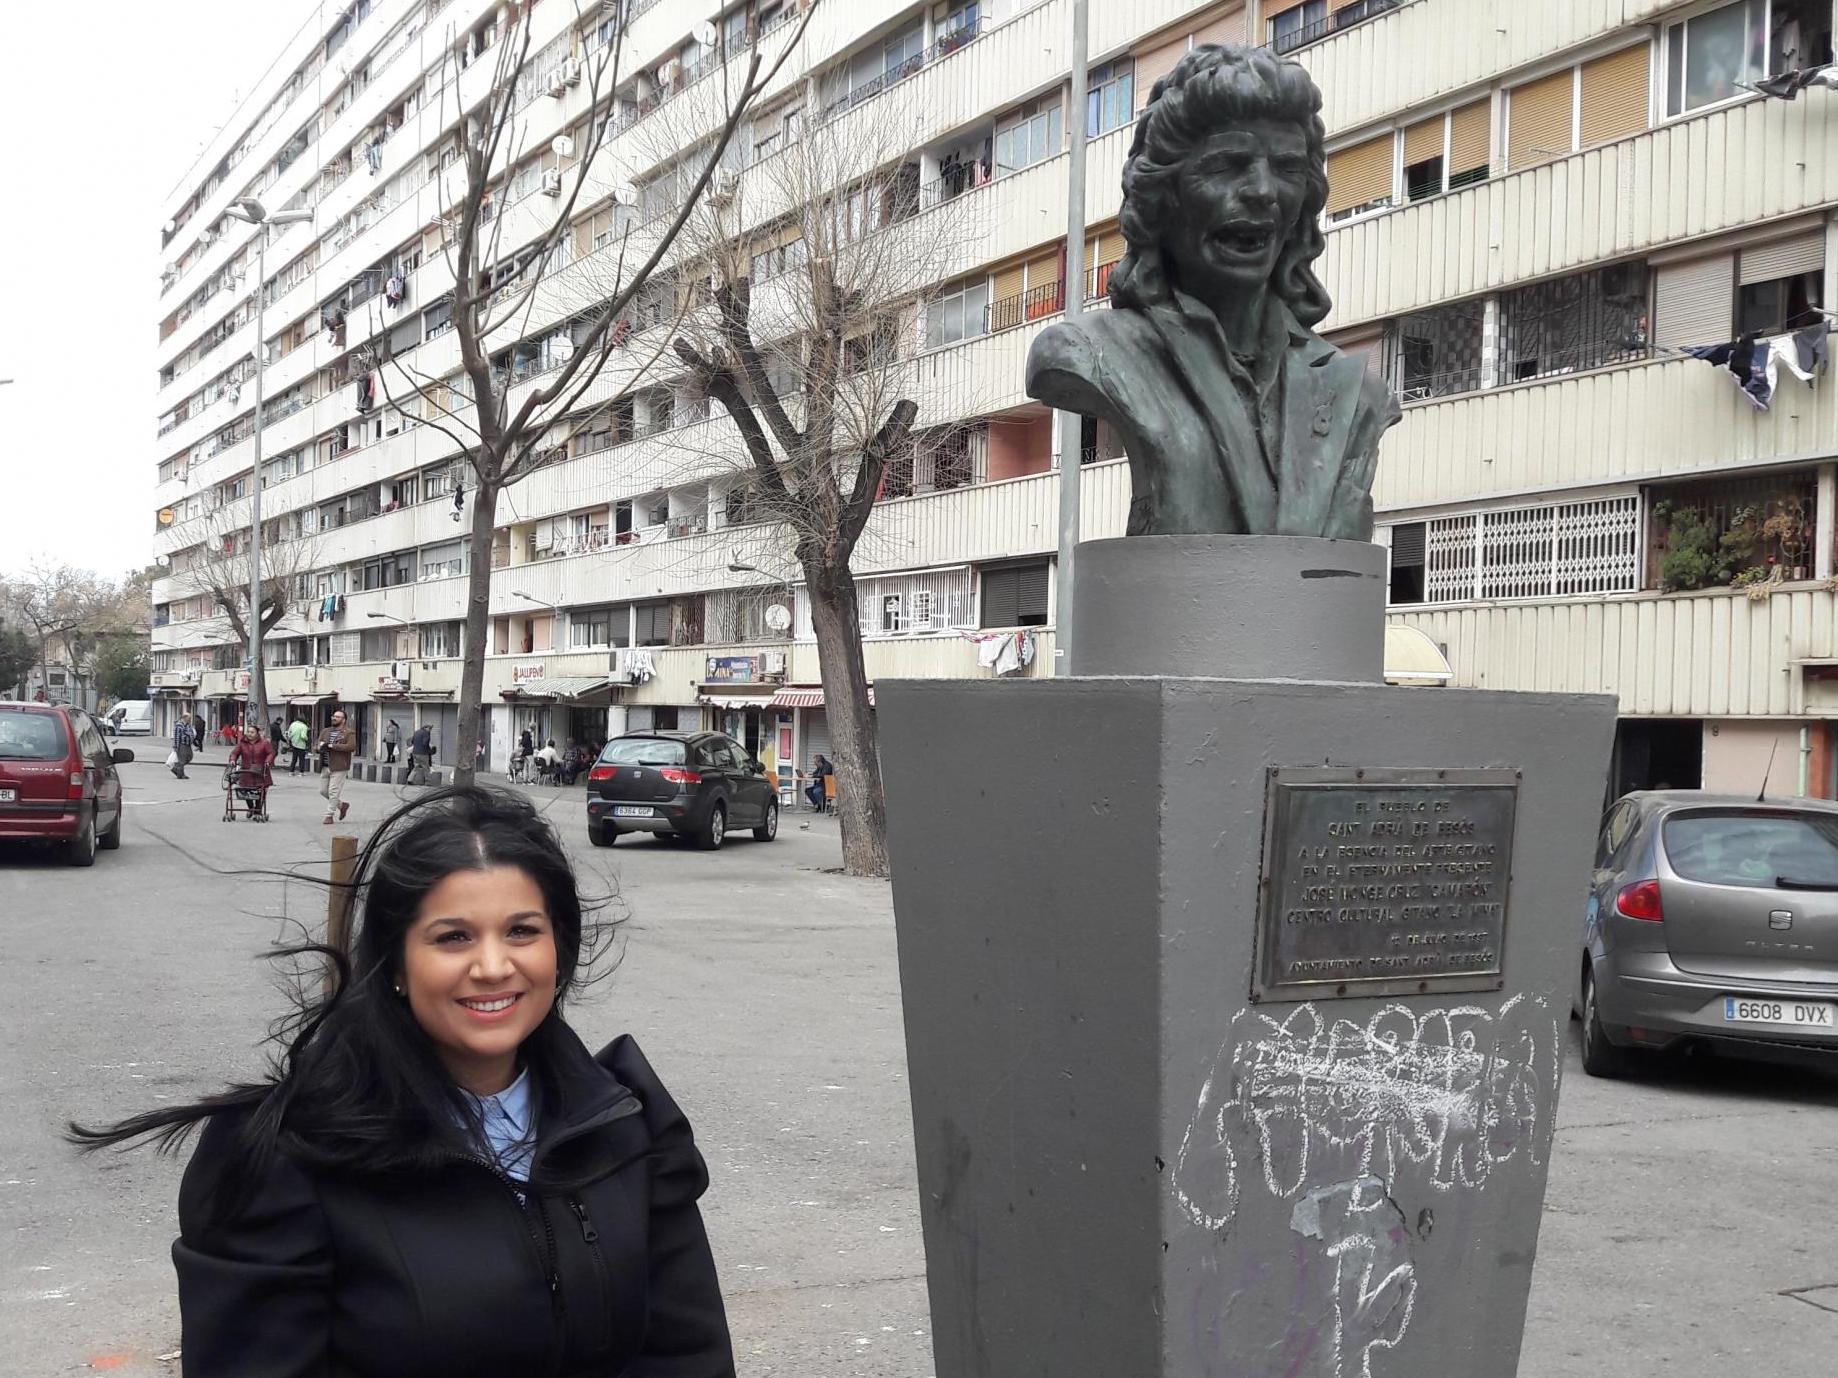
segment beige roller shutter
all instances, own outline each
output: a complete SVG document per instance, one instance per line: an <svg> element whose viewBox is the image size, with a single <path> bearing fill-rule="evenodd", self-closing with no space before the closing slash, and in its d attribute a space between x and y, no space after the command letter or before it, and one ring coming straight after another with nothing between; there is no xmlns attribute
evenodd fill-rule
<svg viewBox="0 0 1838 1378"><path fill-rule="evenodd" d="M1329 154L1327 167L1329 192L1326 209L1330 215L1372 202L1392 197L1394 136L1387 134Z"/></svg>
<svg viewBox="0 0 1838 1378"><path fill-rule="evenodd" d="M1454 110L1450 117L1449 154L1448 172L1452 181L1458 175L1486 168L1490 162L1491 128L1491 101L1485 99Z"/></svg>
<svg viewBox="0 0 1838 1378"><path fill-rule="evenodd" d="M1154 84L1169 72L1188 48L1188 38L1184 34L1159 46L1143 51L1135 56L1134 85L1134 100L1138 111L1145 109L1152 95Z"/></svg>
<svg viewBox="0 0 1838 1378"><path fill-rule="evenodd" d="M1655 272L1654 341L1658 346L1680 348L1720 343L1730 339L1734 326L1734 266L1728 254L1663 266Z"/></svg>
<svg viewBox="0 0 1838 1378"><path fill-rule="evenodd" d="M1810 272L1821 272L1824 266L1824 231L1816 230L1742 251L1740 257L1739 280L1742 286Z"/></svg>
<svg viewBox="0 0 1838 1378"><path fill-rule="evenodd" d="M1589 148L1644 131L1648 126L1650 45L1641 43L1582 65L1580 80L1580 147Z"/></svg>
<svg viewBox="0 0 1838 1378"><path fill-rule="evenodd" d="M1406 127L1404 133L1403 163L1408 167L1443 155L1446 118L1443 114Z"/></svg>
<svg viewBox="0 0 1838 1378"><path fill-rule="evenodd" d="M1027 289L1031 290L1053 282L1057 282L1059 277L1059 252L1057 248L1043 254L1039 254L1029 260L1025 268Z"/></svg>
<svg viewBox="0 0 1838 1378"><path fill-rule="evenodd" d="M1261 9L1263 16L1266 20L1296 8L1303 4L1306 0L1266 0Z"/></svg>
<svg viewBox="0 0 1838 1378"><path fill-rule="evenodd" d="M1120 229L1114 224L1097 229L1087 241L1086 255L1087 267L1100 267L1120 260L1126 248Z"/></svg>
<svg viewBox="0 0 1838 1378"><path fill-rule="evenodd" d="M1566 70L1513 89L1508 94L1508 169L1517 170L1536 165L1567 154L1572 148L1575 79L1573 70Z"/></svg>
<svg viewBox="0 0 1838 1378"><path fill-rule="evenodd" d="M1361 2L1358 0L1330 0L1329 9L1330 13L1336 13L1348 7L1353 4Z"/></svg>
<svg viewBox="0 0 1838 1378"><path fill-rule="evenodd" d="M1000 302L1019 295L1024 291L1026 266L1024 262L1019 261L997 268L994 272L990 296L990 302Z"/></svg>
<svg viewBox="0 0 1838 1378"><path fill-rule="evenodd" d="M1239 6L1201 23L1192 33L1192 45L1229 43L1242 45L1245 41L1246 23L1245 9Z"/></svg>

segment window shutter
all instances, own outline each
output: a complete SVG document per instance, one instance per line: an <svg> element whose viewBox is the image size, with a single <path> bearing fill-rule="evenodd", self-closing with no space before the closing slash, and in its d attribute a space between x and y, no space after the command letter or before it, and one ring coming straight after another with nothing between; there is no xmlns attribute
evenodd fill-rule
<svg viewBox="0 0 1838 1378"><path fill-rule="evenodd" d="M1026 265L1022 262L1015 262L995 270L990 300L994 302L1005 301L1022 294L1024 290Z"/></svg>
<svg viewBox="0 0 1838 1378"><path fill-rule="evenodd" d="M1126 247L1119 227L1111 226L1100 231L1087 243L1087 261L1089 267L1101 267L1120 260Z"/></svg>
<svg viewBox="0 0 1838 1378"><path fill-rule="evenodd" d="M1733 334L1734 312L1733 263L1728 255L1718 256L1663 266L1655 271L1654 342L1663 347L1682 348L1727 342Z"/></svg>
<svg viewBox="0 0 1838 1378"><path fill-rule="evenodd" d="M1509 92L1508 113L1508 168L1515 170L1537 165L1572 151L1575 80L1574 70L1566 70L1516 88Z"/></svg>
<svg viewBox="0 0 1838 1378"><path fill-rule="evenodd" d="M1031 290L1059 280L1060 251L1056 248L1028 260L1025 268L1027 289Z"/></svg>
<svg viewBox="0 0 1838 1378"><path fill-rule="evenodd" d="M1491 127L1491 101L1484 99L1451 112L1449 141L1449 165L1447 170L1451 177L1487 167L1490 161Z"/></svg>
<svg viewBox="0 0 1838 1378"><path fill-rule="evenodd" d="M1331 215L1389 197L1393 194L1393 137L1390 133L1329 154L1327 169L1330 190L1325 210Z"/></svg>
<svg viewBox="0 0 1838 1378"><path fill-rule="evenodd" d="M1263 17L1267 20L1302 5L1306 0L1265 0L1262 10Z"/></svg>
<svg viewBox="0 0 1838 1378"><path fill-rule="evenodd" d="M1742 251L1740 255L1739 280L1742 286L1810 272L1821 272L1824 266L1824 230L1814 231Z"/></svg>
<svg viewBox="0 0 1838 1378"><path fill-rule="evenodd" d="M1425 524L1421 522L1398 524L1390 528L1391 563L1395 567L1411 567L1422 566L1425 562Z"/></svg>
<svg viewBox="0 0 1838 1378"><path fill-rule="evenodd" d="M1043 562L1036 565L1025 566L1015 571L1017 578L1017 608L1020 619L1046 619L1048 615L1048 566Z"/></svg>
<svg viewBox="0 0 1838 1378"><path fill-rule="evenodd" d="M1445 115L1436 116L1406 127L1404 131L1403 161L1406 167L1442 156L1444 149Z"/></svg>
<svg viewBox="0 0 1838 1378"><path fill-rule="evenodd" d="M982 578L982 601L983 607L982 626L998 628L1018 625L1018 594L1017 571L1012 569L984 571Z"/></svg>
<svg viewBox="0 0 1838 1378"><path fill-rule="evenodd" d="M1244 8L1239 6L1224 14L1215 17L1203 23L1193 31L1192 38L1194 46L1202 44L1245 43L1246 21Z"/></svg>
<svg viewBox="0 0 1838 1378"><path fill-rule="evenodd" d="M1189 46L1187 36L1182 35L1158 47L1152 48L1135 57L1134 100L1138 112L1145 108L1149 102L1155 83L1167 74L1185 53Z"/></svg>
<svg viewBox="0 0 1838 1378"><path fill-rule="evenodd" d="M1648 127L1650 49L1644 42L1584 64L1581 70L1581 124L1580 147L1589 148L1643 131Z"/></svg>

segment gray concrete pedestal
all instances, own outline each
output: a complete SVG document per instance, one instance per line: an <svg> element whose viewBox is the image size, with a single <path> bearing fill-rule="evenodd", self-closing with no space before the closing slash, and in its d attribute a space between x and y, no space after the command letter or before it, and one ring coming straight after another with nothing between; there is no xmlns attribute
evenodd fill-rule
<svg viewBox="0 0 1838 1378"><path fill-rule="evenodd" d="M1111 675L1016 682L898 682L877 684L911 1086L938 1378L1390 1378L1509 1378L1515 1370L1539 1221L1592 841L1615 719L1609 698L1390 688L1378 683L1383 553L1345 543L1253 538L1145 538L1081 547L1080 618L1075 662ZM1393 950L1405 981L1342 981L1301 960L1309 998L1259 996L1268 800L1286 778L1356 781L1378 777L1506 780L1516 806L1497 880L1505 917L1496 975L1416 994L1417 947L1396 895L1365 905L1372 852L1306 860L1325 872L1321 924L1400 923ZM1189 585L1209 590L1207 635L1149 635L1172 614L1130 615L1132 584L1184 603ZM1204 677L1229 663L1276 669L1263 636L1310 664L1320 679ZM1389 842L1387 855L1425 855L1429 883L1461 885L1461 863ZM1340 624L1345 608L1311 593L1328 582L1352 591L1376 625ZM1423 845L1465 845L1457 825L1424 812Z"/></svg>

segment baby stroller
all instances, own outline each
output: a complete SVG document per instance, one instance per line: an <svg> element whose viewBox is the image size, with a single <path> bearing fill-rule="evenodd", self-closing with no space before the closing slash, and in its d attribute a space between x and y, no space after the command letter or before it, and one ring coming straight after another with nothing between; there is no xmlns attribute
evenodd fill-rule
<svg viewBox="0 0 1838 1378"><path fill-rule="evenodd" d="M225 773L223 780L225 792L225 801L222 822L234 821L239 815L239 801L241 806L241 816L250 821L267 823L270 819L266 807L266 798L269 786L265 783L253 786L243 786L238 783L240 771L231 767Z"/></svg>

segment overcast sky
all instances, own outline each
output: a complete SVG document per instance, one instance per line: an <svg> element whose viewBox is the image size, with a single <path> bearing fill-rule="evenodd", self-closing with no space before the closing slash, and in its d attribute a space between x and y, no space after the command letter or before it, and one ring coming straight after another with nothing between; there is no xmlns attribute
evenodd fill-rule
<svg viewBox="0 0 1838 1378"><path fill-rule="evenodd" d="M0 574L42 555L113 576L144 566L152 555L159 232L166 195L320 0L97 0L89 5L9 3L0 69L0 371L0 452Z"/></svg>

